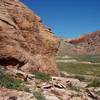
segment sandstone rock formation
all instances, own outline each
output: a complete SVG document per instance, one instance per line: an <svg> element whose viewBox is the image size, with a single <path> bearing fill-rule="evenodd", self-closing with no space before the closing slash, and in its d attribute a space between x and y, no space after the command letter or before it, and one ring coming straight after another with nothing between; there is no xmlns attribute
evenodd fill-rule
<svg viewBox="0 0 100 100"><path fill-rule="evenodd" d="M18 0L0 0L0 64L7 67L14 67L21 70L26 72L41 71L54 75L58 75L59 73L58 68L57 70L55 62L54 60L54 56L56 53L58 49L59 43L59 39L56 38L52 32L51 29L43 25L41 19L23 4Z"/></svg>
<svg viewBox="0 0 100 100"><path fill-rule="evenodd" d="M72 44L73 45L72 50L74 53L83 54L90 54L95 55L96 54L100 54L100 31L95 31L97 32L92 32L79 38L75 39L71 39L67 41L67 40L64 42Z"/></svg>

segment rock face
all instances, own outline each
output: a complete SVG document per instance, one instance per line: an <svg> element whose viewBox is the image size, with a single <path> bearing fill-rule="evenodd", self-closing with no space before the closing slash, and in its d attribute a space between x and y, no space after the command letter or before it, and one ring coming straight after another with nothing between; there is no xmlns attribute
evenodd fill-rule
<svg viewBox="0 0 100 100"><path fill-rule="evenodd" d="M73 52L80 54L100 54L100 31L95 31L97 32L93 32L79 38L78 39L74 39L66 41L66 43L69 43L73 45L73 49L72 47Z"/></svg>
<svg viewBox="0 0 100 100"><path fill-rule="evenodd" d="M30 10L23 4L18 0L0 0L0 64L7 67L11 66L26 72L41 71L54 75L58 75L59 73L58 68L57 70L56 65L54 60L54 56L56 53L58 49L59 45L59 39L54 36L50 28L48 28L42 24L42 22L40 18Z"/></svg>

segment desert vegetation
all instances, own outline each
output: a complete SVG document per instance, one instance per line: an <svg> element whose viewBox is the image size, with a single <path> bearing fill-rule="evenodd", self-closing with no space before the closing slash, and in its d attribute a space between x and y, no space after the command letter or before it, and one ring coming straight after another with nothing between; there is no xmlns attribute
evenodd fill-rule
<svg viewBox="0 0 100 100"><path fill-rule="evenodd" d="M37 99L38 100L46 100L44 95L39 91L34 91L33 94Z"/></svg>
<svg viewBox="0 0 100 100"><path fill-rule="evenodd" d="M78 74L87 75L91 75L95 76L93 75L100 76L100 65L98 64L99 65L95 65L91 64L93 65L89 64L85 64L75 63L70 63L58 62L58 66L60 70L68 72L70 74Z"/></svg>
<svg viewBox="0 0 100 100"><path fill-rule="evenodd" d="M51 78L49 74L42 72L33 72L33 75L35 75L35 78L40 79L40 80L46 82L44 81L49 81Z"/></svg>
<svg viewBox="0 0 100 100"><path fill-rule="evenodd" d="M4 67L0 65L0 87L3 87L11 89L16 89L17 90L29 92L29 88L24 85L27 84L23 81L19 79L17 79L11 75L6 73L5 72L3 68Z"/></svg>

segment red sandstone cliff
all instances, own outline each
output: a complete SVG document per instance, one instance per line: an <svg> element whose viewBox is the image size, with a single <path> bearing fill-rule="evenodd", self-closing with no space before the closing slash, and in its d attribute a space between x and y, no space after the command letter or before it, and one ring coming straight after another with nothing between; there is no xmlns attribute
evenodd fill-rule
<svg viewBox="0 0 100 100"><path fill-rule="evenodd" d="M95 31L97 32L93 32L79 38L75 39L74 39L67 41L66 42L71 44L75 46L75 47L72 48L73 51L78 53L81 54L100 54L100 31Z"/></svg>

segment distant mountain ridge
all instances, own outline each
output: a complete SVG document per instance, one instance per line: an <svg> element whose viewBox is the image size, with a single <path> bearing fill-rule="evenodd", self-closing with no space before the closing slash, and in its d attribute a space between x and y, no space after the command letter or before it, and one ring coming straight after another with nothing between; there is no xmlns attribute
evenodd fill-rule
<svg viewBox="0 0 100 100"><path fill-rule="evenodd" d="M81 38L71 39L65 39L61 40L64 41L62 42L66 44L64 45L63 43L63 47L64 46L66 47L64 48L70 47L70 50L63 50L64 52L69 51L68 53L70 53L70 52L74 54L77 53L75 54L80 54L93 55L100 54L100 31L95 31L97 32L92 32L80 37Z"/></svg>

